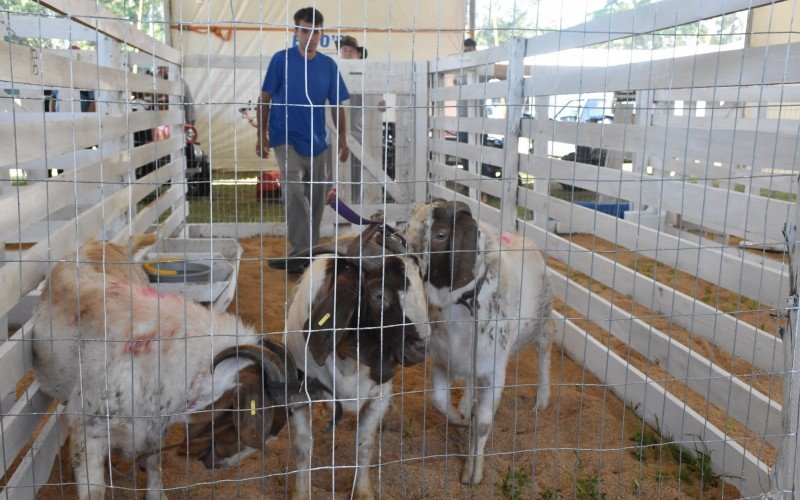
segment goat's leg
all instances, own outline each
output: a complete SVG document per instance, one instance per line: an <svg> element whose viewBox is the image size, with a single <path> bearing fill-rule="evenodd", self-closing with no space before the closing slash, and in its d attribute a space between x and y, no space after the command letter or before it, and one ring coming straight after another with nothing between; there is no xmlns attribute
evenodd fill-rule
<svg viewBox="0 0 800 500"><path fill-rule="evenodd" d="M295 488L291 498L298 499L306 499L310 498L310 493L313 438L311 431L311 416L310 403L303 403L297 405L292 408L291 422L291 431L296 461L295 484Z"/></svg>
<svg viewBox="0 0 800 500"><path fill-rule="evenodd" d="M492 375L484 375L477 378L477 400L470 418L470 426L468 430L468 451L465 465L460 479L463 484L476 485L482 481L484 465L484 449L491 431L494 414L499 404L504 385L505 373L505 363L498 363L497 371Z"/></svg>
<svg viewBox="0 0 800 500"><path fill-rule="evenodd" d="M548 405L551 391L550 376L550 368L552 339L546 331L542 330L542 337L538 339L536 343L538 364L538 381L536 410L545 409Z"/></svg>
<svg viewBox="0 0 800 500"><path fill-rule="evenodd" d="M73 413L69 416L70 455L77 485L78 497L82 500L100 500L104 498L106 486L105 477L105 465L108 454L107 439L104 426L99 423L96 417L84 416Z"/></svg>
<svg viewBox="0 0 800 500"><path fill-rule="evenodd" d="M458 406L458 410L464 418L466 422L472 414L473 400L475 394L472 387L465 387Z"/></svg>
<svg viewBox="0 0 800 500"><path fill-rule="evenodd" d="M374 499L369 474L369 467L371 463L372 453L377 430L390 406L390 400L388 396L391 392L391 384L385 384L389 386L382 391L385 396L377 396L365 404L359 415L357 442L358 448L358 459L356 473L354 498L359 499Z"/></svg>
<svg viewBox="0 0 800 500"><path fill-rule="evenodd" d="M157 500L161 498L163 493L162 470L162 459L160 451L157 452L149 456L146 460L147 484L147 500Z"/></svg>
<svg viewBox="0 0 800 500"><path fill-rule="evenodd" d="M434 363L432 367L432 382L433 388L431 397L432 401L439 412L446 416L448 422L452 425L460 427L465 427L469 425L469 421L465 416L470 414L464 413L451 404L450 381L445 368Z"/></svg>

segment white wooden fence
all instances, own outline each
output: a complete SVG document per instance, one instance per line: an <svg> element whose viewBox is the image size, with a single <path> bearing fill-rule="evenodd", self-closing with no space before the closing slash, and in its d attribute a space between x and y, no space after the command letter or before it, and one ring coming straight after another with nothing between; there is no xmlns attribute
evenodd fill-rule
<svg viewBox="0 0 800 500"><path fill-rule="evenodd" d="M525 57L578 47L675 25L675 20L702 19L770 2L704 2L686 10L679 1L664 1L639 10L527 40L515 40L502 47L455 56L429 64L432 138L429 195L466 201L480 217L503 228L524 231L552 258L620 293L753 366L753 372L782 374L785 365L781 339L655 280L563 238L561 232L585 232L705 280L769 308L784 308L788 291L788 259L781 263L730 244L732 236L750 245L769 246L784 242L783 225L792 220L794 201L781 201L796 194L798 120L776 119L774 110L797 100L797 47L791 44L747 48L615 66L593 67L525 65ZM794 448L796 439L783 434L780 404L711 360L557 272L552 272L556 297L685 384L762 439L765 446ZM753 443L740 444L700 414L705 408L692 408L630 364L624 353L617 353L563 316L557 325L564 351L599 378L644 419L689 448L706 446L715 469L750 497L777 488L770 475L770 466L753 455ZM585 123L554 120L554 106L564 94L617 93L629 94L636 92L635 120L616 120L612 123ZM597 200L618 200L632 209L625 220L550 196L551 181L558 181L597 193ZM606 149L618 159L633 158L623 170L621 161L602 166L551 157L549 141ZM484 101L505 98L507 120L481 116ZM499 81L479 82L497 63L507 64L507 77ZM503 169L501 179L488 179L471 166L489 164ZM482 134L504 135L504 150L481 145ZM448 113L459 101L480 112L457 116ZM446 131L469 131L467 142L447 141ZM533 189L518 186L519 171L535 177ZM480 202L480 192L499 198L495 207ZM533 211L533 220L518 219L518 206ZM532 119L519 119L523 110L532 108ZM463 159L458 166L446 161L452 157ZM477 82L453 86L454 73L458 81ZM532 148L517 148L520 138ZM656 217L641 217L642 208Z"/></svg>
<svg viewBox="0 0 800 500"><path fill-rule="evenodd" d="M20 44L0 41L0 170L0 238L5 254L0 271L0 316L4 330L0 334L0 398L2 445L0 468L6 477L3 495L9 498L31 498L35 490L48 479L53 462L66 436L65 420L61 415L62 407L57 407L40 391L38 382L24 382L31 365L30 316L39 286L53 262L75 259L78 246L89 237L126 241L129 235L156 230L166 235L175 231L185 218L183 111L176 105L160 110L132 112L131 93L169 95L170 103L179 103L183 88L178 82L179 52L131 28L128 22L116 19L109 11L88 1L57 1L46 4L56 12L70 12L72 18L9 15L0 26L0 35L27 38L56 38L92 42L96 50L35 50ZM172 137L134 147L133 134L168 125ZM97 108L95 113L80 113L80 89L93 89ZM60 104L59 112L44 112L44 90L57 90ZM170 66L170 81L145 74L143 67ZM136 176L136 170L163 158L156 169ZM25 182L13 181L23 170L27 175ZM63 172L48 179L50 170ZM143 68L138 72L131 71L136 63Z"/></svg>
<svg viewBox="0 0 800 500"><path fill-rule="evenodd" d="M562 233L585 232L736 293L768 308L783 309L788 293L788 262L777 262L730 244L733 240L766 247L783 241L782 228L793 216L796 172L798 120L780 119L780 110L800 100L800 48L795 44L752 47L670 59L595 68L526 64L526 58L595 44L772 3L768 0L707 1L687 8L681 0L665 1L527 40L516 39L503 46L426 62L394 63L359 61L341 65L348 87L374 99L393 94L398 147L396 179L388 179L380 164L379 110L365 109L365 137L349 139L364 166L365 179L388 192L397 203L383 204L380 190L373 191L357 209L366 214L383 207L391 220L404 220L411 203L435 196L466 201L478 217L506 230L522 230L551 258L620 293L753 366L753 372L781 375L785 369L782 339L571 241ZM184 55L130 30L124 22L105 20L94 27L95 4L70 0L74 20L93 26L85 33L98 43L97 63L75 60L74 54L44 53L32 58L30 48L0 42L0 85L41 93L44 88L98 89L98 114L47 113L27 108L0 114L0 150L12 152L0 158L4 180L10 168L66 170L58 178L21 187L5 182L0 193L0 238L25 250L8 249L0 275L0 317L25 318L49 262L74 256L77 244L89 236L120 238L155 227L167 234L182 225L184 215L182 137L130 148L130 133L166 123L178 129L182 118L175 105L164 111L128 113L126 93L133 91L167 93L175 104L182 94L173 71L168 82L133 73L122 65L141 57L178 70L178 63L220 72L230 67L258 69L266 67L258 58ZM707 447L714 468L748 496L777 489L769 467L752 453L753 443L739 443L657 382L567 318L558 317L558 337L566 353L599 378L645 420L687 447ZM553 270L556 297L662 368L773 447L796 446L796 437L783 435L781 405L718 364ZM17 396L16 386L31 365L29 344L24 341L31 326L23 321L0 348L0 392L3 414L3 470L7 471L20 452L26 453L5 487L11 497L23 497L45 479L64 436L63 419L51 416L50 403L34 383ZM617 92L636 96L633 117L611 123L566 122L552 119L560 95ZM598 193L598 200L619 200L630 205L624 220L550 195L552 180ZM606 166L564 160L550 156L552 142L607 149ZM140 179L134 179L134 169L169 153L175 160ZM137 213L132 207L167 180L173 186ZM490 118L482 111L487 99L504 100L505 118ZM485 134L503 136L503 149L482 145ZM120 44L137 48L150 55L119 56ZM499 179L480 175L482 164L499 167ZM239 236L281 228L260 226L235 230ZM42 418L48 419L30 448L32 433ZM42 19L55 33L64 19ZM337 178L346 185L350 171L342 165ZM50 2L55 11L64 11L68 2ZM518 183L520 173L534 185ZM222 226L213 233L226 236Z"/></svg>

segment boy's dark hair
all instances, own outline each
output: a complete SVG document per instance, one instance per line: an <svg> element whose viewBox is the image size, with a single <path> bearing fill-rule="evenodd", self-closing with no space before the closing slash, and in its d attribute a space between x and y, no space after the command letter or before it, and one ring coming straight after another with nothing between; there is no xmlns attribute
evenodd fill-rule
<svg viewBox="0 0 800 500"><path fill-rule="evenodd" d="M463 46L466 47L477 47L476 41L472 38L466 38L463 43Z"/></svg>
<svg viewBox="0 0 800 500"><path fill-rule="evenodd" d="M294 22L295 26L299 26L301 21L305 21L311 23L315 26L319 27L323 26L323 15L319 11L312 7L308 7L298 10L294 15Z"/></svg>

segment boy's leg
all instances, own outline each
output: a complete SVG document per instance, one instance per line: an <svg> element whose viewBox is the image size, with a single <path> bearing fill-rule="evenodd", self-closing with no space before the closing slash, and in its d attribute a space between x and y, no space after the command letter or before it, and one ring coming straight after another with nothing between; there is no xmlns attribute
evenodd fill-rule
<svg viewBox="0 0 800 500"><path fill-rule="evenodd" d="M287 239L291 248L289 255L309 248L309 224L310 218L308 201L305 194L308 163L294 148L288 145L282 145L274 148L275 156L279 166L281 177L281 185L284 196L287 225Z"/></svg>
<svg viewBox="0 0 800 500"><path fill-rule="evenodd" d="M328 151L309 159L310 163L309 167L311 172L309 197L310 205L311 236L310 246L316 245L319 241L320 226L325 207L325 202L330 186L331 175L329 151Z"/></svg>

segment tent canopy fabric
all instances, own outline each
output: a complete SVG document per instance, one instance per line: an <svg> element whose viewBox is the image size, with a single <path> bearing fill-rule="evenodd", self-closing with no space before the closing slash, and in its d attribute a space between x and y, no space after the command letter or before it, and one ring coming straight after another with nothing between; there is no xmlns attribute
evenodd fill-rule
<svg viewBox="0 0 800 500"><path fill-rule="evenodd" d="M417 2L382 2L330 0L275 2L245 0L236 2L216 0L203 1L171 0L169 4L170 44L183 53L186 60L183 75L196 102L197 123L200 139L209 150L214 170L259 170L276 167L270 162L266 162L255 155L255 130L239 111L246 107L251 118L255 118L255 110L251 108L258 98L260 85L272 54L295 44L293 15L298 9L312 5L323 14L325 31L320 42L320 52L336 57L338 37L348 35L357 38L359 44L368 48L370 61L406 62L431 60L459 52L465 35L465 3L461 1Z"/></svg>

